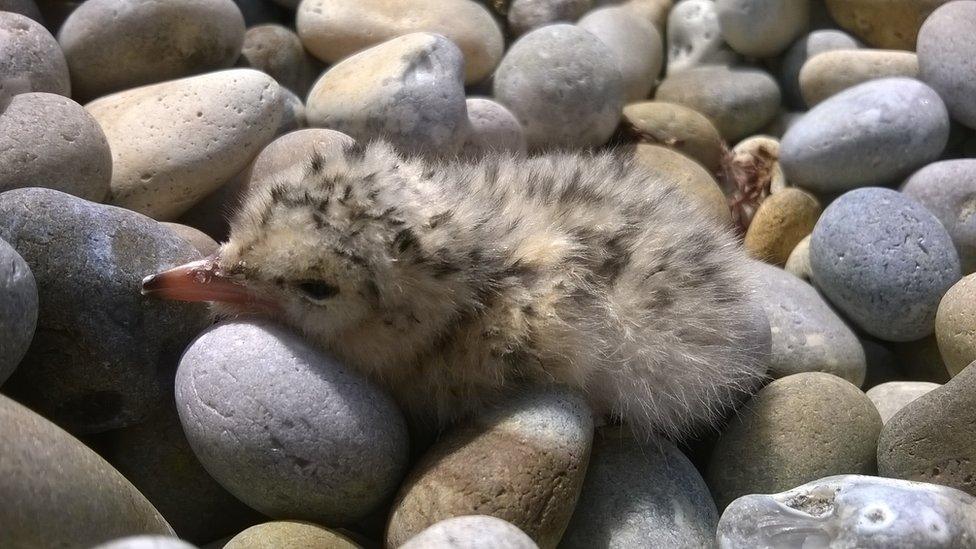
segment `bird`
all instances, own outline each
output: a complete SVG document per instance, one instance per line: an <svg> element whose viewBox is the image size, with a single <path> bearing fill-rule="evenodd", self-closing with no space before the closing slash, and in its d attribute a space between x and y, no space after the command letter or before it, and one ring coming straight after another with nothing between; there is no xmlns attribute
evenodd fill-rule
<svg viewBox="0 0 976 549"><path fill-rule="evenodd" d="M474 159L437 159L403 155L383 139L328 147L250 189L230 223L229 236L213 256L144 278L142 292L165 299L212 302L216 315L262 315L292 327L308 341L388 389L410 418L422 424L444 426L465 418L521 386L552 383L574 387L587 397L595 414L628 424L640 435L679 438L713 425L764 379L768 355L768 326L755 300L748 259L732 229L710 217L673 182L644 168L633 155L619 150L546 152L537 154L489 153Z"/></svg>

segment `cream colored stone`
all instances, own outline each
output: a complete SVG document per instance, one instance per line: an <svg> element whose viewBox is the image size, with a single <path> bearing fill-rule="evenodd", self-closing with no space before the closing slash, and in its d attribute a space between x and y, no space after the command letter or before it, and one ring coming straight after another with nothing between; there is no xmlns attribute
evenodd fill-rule
<svg viewBox="0 0 976 549"><path fill-rule="evenodd" d="M954 376L976 359L976 273L963 278L948 290L941 300L937 313L935 332L940 353L950 374Z"/></svg>
<svg viewBox="0 0 976 549"><path fill-rule="evenodd" d="M649 144L638 144L634 150L636 159L652 173L663 180L677 183L680 188L706 212L719 222L727 225L731 223L731 213L725 196L712 176L697 162L667 147Z"/></svg>
<svg viewBox="0 0 976 549"><path fill-rule="evenodd" d="M810 282L812 269L810 263L810 251L809 249L811 237L808 235L798 242L791 252L784 267L786 271L805 281Z"/></svg>
<svg viewBox="0 0 976 549"><path fill-rule="evenodd" d="M891 50L858 49L860 50L840 50L821 53L808 60L803 66L799 75L800 89L805 102L810 107L843 90L873 79L898 76L918 78L918 61L915 53Z"/></svg>
<svg viewBox="0 0 976 549"><path fill-rule="evenodd" d="M298 521L275 521L257 525L247 529L235 536L223 546L223 549L358 549L361 547L342 535L320 526L311 523Z"/></svg>
<svg viewBox="0 0 976 549"><path fill-rule="evenodd" d="M696 111L678 104L658 101L646 101L627 105L623 111L623 120L641 139L672 148L696 160L713 173L720 169L724 146L724 142L715 127L708 118Z"/></svg>

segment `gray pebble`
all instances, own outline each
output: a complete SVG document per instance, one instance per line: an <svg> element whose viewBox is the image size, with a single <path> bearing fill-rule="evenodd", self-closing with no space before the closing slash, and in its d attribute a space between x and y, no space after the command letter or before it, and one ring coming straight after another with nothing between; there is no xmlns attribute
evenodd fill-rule
<svg viewBox="0 0 976 549"><path fill-rule="evenodd" d="M976 64L976 1L952 1L938 8L926 19L919 31L916 49L918 56L921 79L934 88L942 98L953 118L971 128L976 128Z"/></svg>
<svg viewBox="0 0 976 549"><path fill-rule="evenodd" d="M282 86L302 97L306 96L314 83L323 71L323 65L305 50L297 34L289 28L276 24L265 24L249 28L244 37L241 57L238 61L238 66L245 66L260 70L270 75Z"/></svg>
<svg viewBox="0 0 976 549"><path fill-rule="evenodd" d="M748 57L769 57L782 53L807 27L809 22L810 0L716 0L718 18L723 38L732 49Z"/></svg>
<svg viewBox="0 0 976 549"><path fill-rule="evenodd" d="M622 7L607 7L591 11L578 21L577 25L593 34L612 50L621 70L625 99L628 102L646 99L649 95L656 82L663 65L663 43L659 33L652 23L636 18L630 10Z"/></svg>
<svg viewBox="0 0 976 549"><path fill-rule="evenodd" d="M33 337L38 314L38 298L35 280L28 265L18 253L4 240L0 239L0 386L11 375L27 351Z"/></svg>
<svg viewBox="0 0 976 549"><path fill-rule="evenodd" d="M280 136L304 128L308 126L306 110L301 98L287 88L281 88L280 91L283 101L283 109L280 123L276 132L276 136Z"/></svg>
<svg viewBox="0 0 976 549"><path fill-rule="evenodd" d="M40 11L34 0L0 0L0 11L11 12L20 14L40 23L44 22Z"/></svg>
<svg viewBox="0 0 976 549"><path fill-rule="evenodd" d="M907 78L886 78L867 82L845 90L825 100L810 111L787 131L781 142L780 162L790 183L817 192L828 193L893 182L915 169L939 157L948 140L949 120L944 105L935 92L923 83Z"/></svg>
<svg viewBox="0 0 976 549"><path fill-rule="evenodd" d="M879 384L865 392L877 408L884 424L902 409L915 400L941 386L935 383L918 381L894 381Z"/></svg>
<svg viewBox="0 0 976 549"><path fill-rule="evenodd" d="M938 218L949 234L959 255L963 274L976 272L976 211L976 158L937 162L927 165L910 176L902 188L902 192L919 202Z"/></svg>
<svg viewBox="0 0 976 549"><path fill-rule="evenodd" d="M65 96L71 96L71 87L67 63L57 41L41 24L23 15L16 13L0 11L0 63L0 110L15 94L31 92L47 92Z"/></svg>
<svg viewBox="0 0 976 549"><path fill-rule="evenodd" d="M490 516L480 515L468 515L443 520L427 528L403 544L399 549L539 549L533 540L517 527L504 520Z"/></svg>
<svg viewBox="0 0 976 549"><path fill-rule="evenodd" d="M490 99L484 98L469 98L466 102L468 116L471 127L466 141L463 147L463 155L471 157L478 157L490 151L526 152L526 143L522 128L518 121L510 111L500 104Z"/></svg>
<svg viewBox="0 0 976 549"><path fill-rule="evenodd" d="M849 192L836 199L823 213L812 234L810 254L813 278L818 288L857 325L870 334L888 341L912 341L932 334L937 309L942 296L961 276L959 261L950 237L937 218L916 201L899 192L882 188L865 188Z"/></svg>
<svg viewBox="0 0 976 549"><path fill-rule="evenodd" d="M208 329L183 353L176 379L176 399L180 418L191 447L210 474L235 496L268 516L297 518L326 523L345 523L363 517L392 495L402 477L406 464L408 445L405 420L391 398L365 379L350 372L333 359L314 350L297 335L269 322L227 321Z"/></svg>
<svg viewBox="0 0 976 549"><path fill-rule="evenodd" d="M682 0L671 9L667 21L667 75L698 66L707 65L729 65L735 62L738 57L723 40L719 26L716 4L713 0Z"/></svg>
<svg viewBox="0 0 976 549"><path fill-rule="evenodd" d="M142 535L123 538L98 545L90 549L197 549L192 545L175 537Z"/></svg>
<svg viewBox="0 0 976 549"><path fill-rule="evenodd" d="M507 16L510 30L516 35L520 35L537 28L559 22L574 22L595 6L594 0L511 0Z"/></svg>
<svg viewBox="0 0 976 549"><path fill-rule="evenodd" d="M813 31L794 42L783 56L779 76L784 98L792 107L801 108L805 106L799 87L799 74L805 62L820 53L837 50L856 49L862 47L859 41L843 31L832 29L822 29Z"/></svg>

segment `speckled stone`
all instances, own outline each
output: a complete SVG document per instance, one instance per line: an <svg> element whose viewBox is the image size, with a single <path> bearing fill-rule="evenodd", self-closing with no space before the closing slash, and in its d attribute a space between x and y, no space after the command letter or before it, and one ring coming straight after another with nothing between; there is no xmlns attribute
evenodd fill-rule
<svg viewBox="0 0 976 549"><path fill-rule="evenodd" d="M157 536L143 535L122 538L95 546L91 549L196 549L195 546L176 538L165 536Z"/></svg>
<svg viewBox="0 0 976 549"><path fill-rule="evenodd" d="M775 493L828 475L847 474L874 474L876 470L875 449L882 423L875 406L857 387L834 375L815 372L792 375L773 381L742 406L718 439L708 465L706 478L720 510L740 496L756 493Z"/></svg>
<svg viewBox="0 0 976 549"><path fill-rule="evenodd" d="M682 0L676 4L669 14L667 22L667 75L694 67L706 65L728 65L734 63L738 57L723 41L719 25L715 0Z"/></svg>
<svg viewBox="0 0 976 549"><path fill-rule="evenodd" d="M903 408L915 400L941 386L935 383L916 381L894 381L879 384L866 391L867 395L877 407L883 423L886 423Z"/></svg>
<svg viewBox="0 0 976 549"><path fill-rule="evenodd" d="M923 23L932 11L950 0L826 0L827 7L832 18L839 25L873 47L894 49L913 50L916 44L916 38Z"/></svg>
<svg viewBox="0 0 976 549"><path fill-rule="evenodd" d="M731 214L728 202L714 178L697 162L669 148L660 145L640 144L633 149L636 160L649 172L660 179L676 183L689 199L696 203L709 215L720 223L728 225L731 223Z"/></svg>
<svg viewBox="0 0 976 549"><path fill-rule="evenodd" d="M258 511L276 519L287 517L333 524L361 519L393 494L405 471L408 445L405 420L391 398L373 384L345 369L341 364L311 348L299 336L266 321L225 321L205 331L184 353L176 377L176 403L188 441L207 471L231 493Z"/></svg>
<svg viewBox="0 0 976 549"><path fill-rule="evenodd" d="M905 78L887 78L867 82L842 91L814 107L785 134L781 143L780 160L790 184L823 193L837 192L865 186L894 182L921 166L938 158L948 141L949 119L942 101L932 89L918 81Z"/></svg>
<svg viewBox="0 0 976 549"><path fill-rule="evenodd" d="M507 18L510 30L516 35L524 34L534 29L555 23L576 21L596 5L594 0L511 0L508 6Z"/></svg>
<svg viewBox="0 0 976 549"><path fill-rule="evenodd" d="M124 209L96 204L51 189L29 188L0 193L0 236L13 246L30 266L38 286L39 316L33 344L13 376L4 385L5 392L73 433L94 433L143 422L171 394L173 369L186 344L207 322L207 310L201 305L152 300L139 294L142 277L200 258L195 249L153 220Z"/></svg>
<svg viewBox="0 0 976 549"><path fill-rule="evenodd" d="M360 140L384 137L404 152L451 156L462 146L468 128L463 81L464 61L460 49L442 36L429 33L413 33L393 39L356 54L331 67L315 84L307 99L306 112L310 126L338 130Z"/></svg>
<svg viewBox="0 0 976 549"><path fill-rule="evenodd" d="M779 75L781 87L784 97L789 104L796 108L802 108L806 106L801 94L799 82L799 75L804 64L816 55L830 51L858 49L861 45L859 41L844 32L833 29L822 29L813 31L797 40L784 54Z"/></svg>
<svg viewBox="0 0 976 549"><path fill-rule="evenodd" d="M287 27L277 24L264 24L249 28L245 34L240 58L237 65L254 68L270 75L282 86L303 97L307 95L312 86L324 69L323 65L305 50L301 41L296 33Z"/></svg>
<svg viewBox="0 0 976 549"><path fill-rule="evenodd" d="M747 549L781 547L814 547L876 549L923 547L937 549L972 547L976 542L976 499L960 491L937 485L858 475L841 475L820 479L779 494L745 496L732 503L723 515L718 527L717 540L719 549Z"/></svg>
<svg viewBox="0 0 976 549"><path fill-rule="evenodd" d="M678 104L658 101L646 101L627 105L623 110L623 123L629 126L641 139L666 146L682 153L697 161L710 171L715 173L720 167L725 145L714 125L705 116L694 110Z"/></svg>
<svg viewBox="0 0 976 549"><path fill-rule="evenodd" d="M484 514L506 520L525 532L542 548L553 548L560 540L573 512L587 467L593 435L593 421L590 410L581 395L558 387L537 387L511 395L469 422L443 435L421 459L402 486L387 527L386 545L397 547L428 527L446 518L474 514Z"/></svg>
<svg viewBox="0 0 976 549"><path fill-rule="evenodd" d="M722 36L732 49L748 57L770 57L781 53L801 34L806 30L809 22L810 0L716 0L717 13Z"/></svg>
<svg viewBox="0 0 976 549"><path fill-rule="evenodd" d="M637 441L626 428L608 427L597 431L584 485L572 519L559 547L569 549L656 547L706 547L711 545L719 516L707 487L692 463L670 442L660 439Z"/></svg>
<svg viewBox="0 0 976 549"><path fill-rule="evenodd" d="M190 244L204 257L214 254L219 249L219 244L212 238L198 229L177 223L164 222L161 224L168 228L181 238Z"/></svg>
<svg viewBox="0 0 976 549"><path fill-rule="evenodd" d="M864 331L882 339L892 341L911 341L930 335L934 329L936 310L943 295L961 276L958 257L948 234L937 219L919 203L899 192L881 188L866 188L845 193L827 208L814 229L811 242L811 261L814 281L830 300Z"/></svg>
<svg viewBox="0 0 976 549"><path fill-rule="evenodd" d="M624 93L621 73L615 63L607 63L615 55L603 42L591 33L573 25L557 24L537 29L523 36L510 47L494 75L494 98L511 110L522 125L530 149L553 147L582 147L599 146L607 141L618 125L624 103Z"/></svg>
<svg viewBox="0 0 976 549"><path fill-rule="evenodd" d="M798 278L807 282L811 282L812 272L812 268L810 262L810 245L811 235L807 235L792 250L786 263L784 269Z"/></svg>
<svg viewBox="0 0 976 549"><path fill-rule="evenodd" d="M902 188L902 192L918 201L937 217L948 232L958 252L964 274L976 272L976 159L962 159L937 162L927 165L910 176Z"/></svg>
<svg viewBox="0 0 976 549"><path fill-rule="evenodd" d="M67 63L57 41L41 24L23 15L16 13L0 11L0 50L3 54L0 58L0 107L3 107L15 94L31 92L46 92L70 97L71 87Z"/></svg>
<svg viewBox="0 0 976 549"><path fill-rule="evenodd" d="M810 59L802 68L799 75L799 84L805 103L811 107L844 90L868 81L882 78L895 77L918 78L918 61L915 53L893 50L864 50L845 50L826 52Z"/></svg>
<svg viewBox="0 0 976 549"><path fill-rule="evenodd" d="M360 546L338 533L317 525L305 522L295 521L275 521L257 525L247 529L235 536L224 545L222 549L359 549Z"/></svg>
<svg viewBox="0 0 976 549"><path fill-rule="evenodd" d="M80 105L63 96L46 93L25 93L15 96L0 114L0 192L21 187L42 187L55 189L92 201L102 201L108 193L112 174L112 155L104 133L97 122Z"/></svg>
<svg viewBox="0 0 976 549"><path fill-rule="evenodd" d="M655 84L664 62L664 46L659 32L651 23L634 17L630 11L622 7L606 7L591 11L576 23L579 27L590 32L598 38L613 52L621 71L625 101L637 101L647 98Z"/></svg>
<svg viewBox="0 0 976 549"><path fill-rule="evenodd" d="M926 19L919 32L917 48L921 78L936 90L943 99L952 117L970 128L976 128L976 103L973 99L976 94L976 1L953 1L937 9Z"/></svg>
<svg viewBox="0 0 976 549"><path fill-rule="evenodd" d="M466 142L462 148L463 155L474 158L478 158L490 151L504 151L522 153L526 151L526 142L521 125L512 113L502 105L490 99L476 97L466 99L466 105L470 126Z"/></svg>
<svg viewBox="0 0 976 549"><path fill-rule="evenodd" d="M38 313L38 299L36 283L29 267L22 257L4 240L0 239L0 386L11 375L27 351L35 330Z"/></svg>
<svg viewBox="0 0 976 549"><path fill-rule="evenodd" d="M429 527L402 545L399 549L482 549L539 549L533 540L515 526L501 519L483 515L469 515L443 520Z"/></svg>
<svg viewBox="0 0 976 549"><path fill-rule="evenodd" d="M775 265L783 266L798 242L811 233L822 211L819 201L812 195L800 189L794 188L784 188L765 199L758 208L747 230L744 241L744 246L751 256Z"/></svg>
<svg viewBox="0 0 976 549"><path fill-rule="evenodd" d="M935 324L935 331L939 349L950 375L956 375L976 359L976 273L963 278L949 289L943 297L938 308Z"/></svg>

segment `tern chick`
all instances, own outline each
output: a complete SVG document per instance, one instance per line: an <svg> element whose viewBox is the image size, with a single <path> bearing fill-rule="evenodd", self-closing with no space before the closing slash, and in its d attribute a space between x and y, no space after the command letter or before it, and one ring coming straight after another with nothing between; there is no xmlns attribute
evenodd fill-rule
<svg viewBox="0 0 976 549"><path fill-rule="evenodd" d="M476 161L433 162L400 156L386 143L379 141L316 152L307 162L250 191L232 224L229 238L214 257L146 278L143 292L171 299L214 302L219 313L259 313L290 324L313 342L386 387L415 419L447 423L478 409L506 389L526 383L564 383L582 390L600 413L613 414L641 432L680 436L715 420L765 375L765 350L758 337L745 256L732 233L695 207L673 183L650 175L626 153L552 153L534 157L491 155Z"/></svg>

